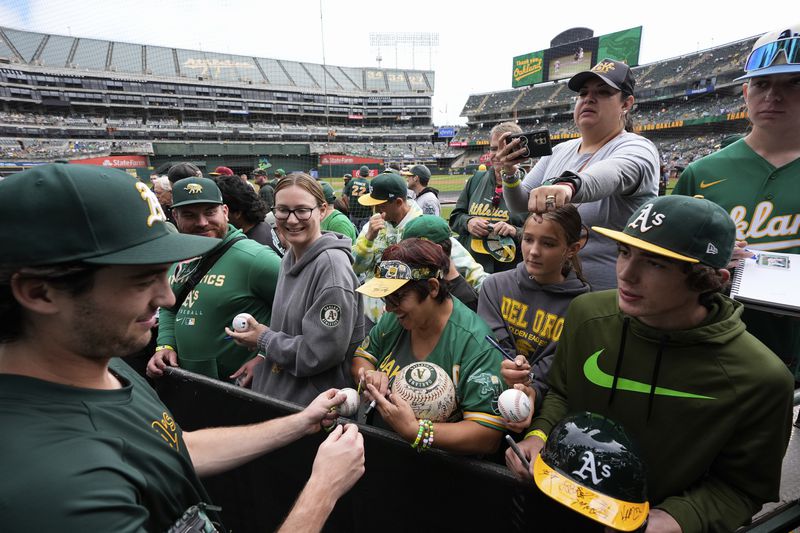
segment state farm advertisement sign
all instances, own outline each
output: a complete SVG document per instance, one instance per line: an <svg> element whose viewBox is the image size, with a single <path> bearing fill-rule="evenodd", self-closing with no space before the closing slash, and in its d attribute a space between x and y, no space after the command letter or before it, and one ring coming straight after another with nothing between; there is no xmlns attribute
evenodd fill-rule
<svg viewBox="0 0 800 533"><path fill-rule="evenodd" d="M357 157L344 155L326 154L320 156L320 165L349 165L353 164L357 165L368 164L379 164L383 163L383 159Z"/></svg>
<svg viewBox="0 0 800 533"><path fill-rule="evenodd" d="M147 167L147 160L146 156L134 155L120 155L116 156L112 156L70 160L70 164L77 164L94 165L115 168L136 168Z"/></svg>

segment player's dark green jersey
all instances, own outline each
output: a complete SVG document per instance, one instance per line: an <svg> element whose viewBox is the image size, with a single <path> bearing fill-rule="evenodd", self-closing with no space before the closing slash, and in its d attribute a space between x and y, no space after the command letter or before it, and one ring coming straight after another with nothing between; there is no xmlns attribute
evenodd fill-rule
<svg viewBox="0 0 800 533"><path fill-rule="evenodd" d="M348 197L349 201L349 215L351 219L367 218L372 215L372 208L369 206L364 206L358 203L358 197L371 193L371 185L369 179L360 177L353 177L344 188L342 194Z"/></svg>

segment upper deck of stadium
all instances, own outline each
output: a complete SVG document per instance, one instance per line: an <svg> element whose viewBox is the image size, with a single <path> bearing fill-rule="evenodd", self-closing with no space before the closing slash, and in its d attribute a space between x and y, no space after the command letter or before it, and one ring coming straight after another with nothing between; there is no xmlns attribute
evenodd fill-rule
<svg viewBox="0 0 800 533"><path fill-rule="evenodd" d="M18 30L0 26L0 64L34 67L38 70L52 70L61 74L67 72L77 75L97 75L105 77L159 78L181 83L194 82L240 85L305 92L356 94L401 94L432 95L434 88L434 71L348 67L257 57L110 41Z"/></svg>

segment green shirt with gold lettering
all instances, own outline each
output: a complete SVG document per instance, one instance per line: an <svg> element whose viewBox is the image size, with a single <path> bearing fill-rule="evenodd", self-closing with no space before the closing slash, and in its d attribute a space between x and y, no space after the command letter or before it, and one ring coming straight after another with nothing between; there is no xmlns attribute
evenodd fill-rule
<svg viewBox="0 0 800 533"><path fill-rule="evenodd" d="M217 379L225 380L256 354L226 338L225 327L230 327L233 318L240 313L249 313L262 324L269 325L274 295L280 268L280 259L273 250L250 239L244 239L235 243L217 261L188 295L177 313L161 308L159 312L159 324L158 345L170 345L177 349L179 367ZM173 291L177 293L182 282L189 276L199 260L195 259L178 263L172 266L169 276ZM229 224L229 231L219 246L243 233Z"/></svg>

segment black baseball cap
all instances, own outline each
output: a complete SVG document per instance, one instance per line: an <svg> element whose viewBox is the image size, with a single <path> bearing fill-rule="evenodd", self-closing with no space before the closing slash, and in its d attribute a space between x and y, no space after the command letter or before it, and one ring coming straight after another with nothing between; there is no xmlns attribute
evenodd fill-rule
<svg viewBox="0 0 800 533"><path fill-rule="evenodd" d="M102 166L49 164L14 174L0 183L0 209L7 231L0 232L1 263L13 266L35 266L79 261L95 264L120 265L139 265L169 263L202 255L218 244L219 239L175 233L167 228L165 215L154 194L144 183L123 171ZM12 219L18 229L10 230Z"/></svg>
<svg viewBox="0 0 800 533"><path fill-rule="evenodd" d="M630 94L634 93L635 80L631 70L625 63L611 59L606 58L599 62L588 71L583 71L573 76L568 83L568 88L577 93L589 78L595 77L599 78L612 87L625 93Z"/></svg>

